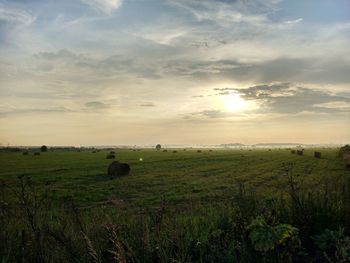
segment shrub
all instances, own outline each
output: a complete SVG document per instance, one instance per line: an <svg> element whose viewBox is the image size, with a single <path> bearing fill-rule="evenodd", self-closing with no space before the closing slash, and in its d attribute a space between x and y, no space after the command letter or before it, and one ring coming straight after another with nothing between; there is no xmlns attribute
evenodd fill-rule
<svg viewBox="0 0 350 263"><path fill-rule="evenodd" d="M300 246L300 241L298 235L299 230L296 228L288 224L279 224L272 226L267 223L263 217L259 216L252 221L252 222L248 227L249 233L249 237L256 251L267 252L275 249L279 246L287 246L288 244L296 248Z"/></svg>
<svg viewBox="0 0 350 263"><path fill-rule="evenodd" d="M339 228L337 231L326 229L321 233L312 237L317 248L319 250L328 258L330 262L350 262L350 238L344 235L344 228Z"/></svg>

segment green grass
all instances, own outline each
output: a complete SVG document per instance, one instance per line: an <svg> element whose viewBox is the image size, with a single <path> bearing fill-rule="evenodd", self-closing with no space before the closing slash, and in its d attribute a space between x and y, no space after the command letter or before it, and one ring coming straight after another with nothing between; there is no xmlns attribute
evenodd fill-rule
<svg viewBox="0 0 350 263"><path fill-rule="evenodd" d="M101 151L94 154L90 151L74 152L47 152L37 156L18 153L0 153L0 180L11 186L16 184L18 175L30 176L36 185L42 185L48 182L52 183L50 197L59 200L68 196L73 197L80 205L89 206L108 200L112 196L123 200L132 206L150 206L159 204L162 199L177 204L185 203L189 200L201 200L224 199L229 198L237 188L237 182L248 182L259 194L266 195L274 194L278 191L287 189L287 182L283 174L283 165L291 162L295 164L294 172L300 174L305 183L311 186L317 185L325 177L340 177L349 175L349 171L345 169L342 161L338 158L336 149L322 149L322 159L313 158L314 149L307 149L304 156L293 155L286 149L268 151L264 149L251 151L245 150L215 150L211 152L204 150L200 153L195 150L180 150L176 153L151 150L134 151L130 150L117 150L116 159L120 161L129 163L131 167L131 174L126 177L110 180L106 174L106 169L111 160L106 159L107 152ZM143 157L143 161L138 160Z"/></svg>
<svg viewBox="0 0 350 263"><path fill-rule="evenodd" d="M106 175L107 166L112 160L106 160L107 151L93 152L56 151L43 153L39 156L0 152L0 239L0 262L214 262L350 262L350 172L339 157L337 149L306 149L304 156L293 155L287 149L233 150L203 150L199 154L196 149L179 150L175 153L150 150L135 151L123 149L116 151L116 159L131 164L131 175L112 180ZM314 150L322 151L322 159L313 157Z"/></svg>

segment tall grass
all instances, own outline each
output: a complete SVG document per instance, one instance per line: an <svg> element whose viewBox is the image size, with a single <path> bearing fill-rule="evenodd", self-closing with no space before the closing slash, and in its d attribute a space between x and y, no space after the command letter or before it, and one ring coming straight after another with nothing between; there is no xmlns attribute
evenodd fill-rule
<svg viewBox="0 0 350 263"><path fill-rule="evenodd" d="M12 188L1 186L2 193L0 204L0 250L2 262L227 262L350 262L350 216L350 179L325 181L316 189L305 189L301 178L294 174L292 165L285 165L282 175L288 178L288 190L270 198L262 198L256 195L254 188L248 184L237 182L237 190L233 192L231 199L206 203L198 201L189 203L183 207L173 207L164 200L156 207L149 209L141 208L126 212L116 205L111 205L104 209L100 208L82 209L76 206L74 200L68 198L60 204L53 204L48 196L50 185L45 186L45 191L36 189L28 177L19 177L18 187ZM9 199L10 191L15 198Z"/></svg>

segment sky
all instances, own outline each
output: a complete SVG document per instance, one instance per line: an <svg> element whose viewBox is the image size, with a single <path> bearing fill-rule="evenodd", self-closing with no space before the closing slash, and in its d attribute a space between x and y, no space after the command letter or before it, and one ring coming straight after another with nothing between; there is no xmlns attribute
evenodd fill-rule
<svg viewBox="0 0 350 263"><path fill-rule="evenodd" d="M210 144L243 143L248 144L278 142L301 143L350 143L350 1L344 0L104 0L0 0L0 144L5 145L131 145L174 144Z"/></svg>

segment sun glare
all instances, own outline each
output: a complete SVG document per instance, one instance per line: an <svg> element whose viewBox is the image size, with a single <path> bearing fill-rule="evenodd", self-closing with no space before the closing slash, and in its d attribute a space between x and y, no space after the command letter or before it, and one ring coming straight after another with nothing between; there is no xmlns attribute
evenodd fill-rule
<svg viewBox="0 0 350 263"><path fill-rule="evenodd" d="M241 98L239 94L235 93L230 93L232 94L225 95L221 97L224 109L233 112L242 111L247 109L248 107L248 102Z"/></svg>

